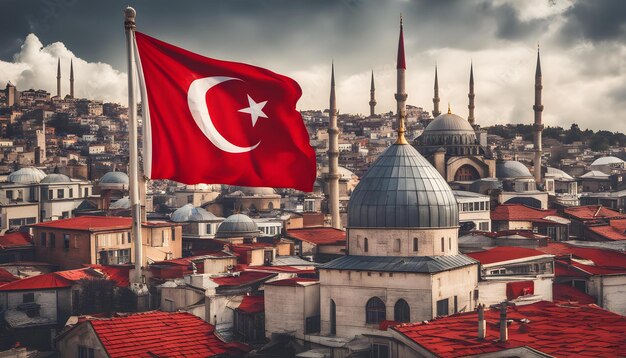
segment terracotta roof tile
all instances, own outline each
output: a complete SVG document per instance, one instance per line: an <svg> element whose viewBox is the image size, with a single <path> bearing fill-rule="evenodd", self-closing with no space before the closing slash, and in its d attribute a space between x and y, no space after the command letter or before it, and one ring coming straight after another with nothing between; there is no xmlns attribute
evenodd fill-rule
<svg viewBox="0 0 626 358"><path fill-rule="evenodd" d="M32 226L37 227L63 229L89 231L96 231L120 229L130 229L132 224L132 219L128 217L118 217L96 216L82 216L73 218L50 221L37 224Z"/></svg>
<svg viewBox="0 0 626 358"><path fill-rule="evenodd" d="M564 209L564 213L570 216L579 220L594 220L599 219L622 218L626 218L626 215L620 214L619 212L597 205L590 205L586 206L571 207Z"/></svg>
<svg viewBox="0 0 626 358"><path fill-rule="evenodd" d="M24 247L33 247L32 239L28 233L20 232L11 232L0 236L0 250L9 248Z"/></svg>
<svg viewBox="0 0 626 358"><path fill-rule="evenodd" d="M316 227L314 228L291 229L287 231L287 236L299 240L318 245L346 245L346 232L338 229L326 227Z"/></svg>
<svg viewBox="0 0 626 358"><path fill-rule="evenodd" d="M561 284L553 283L553 301L556 303L565 303L572 304L570 303L587 304L595 304L596 302L595 298L585 293L570 285L565 284Z"/></svg>
<svg viewBox="0 0 626 358"><path fill-rule="evenodd" d="M237 286L249 284L268 279L277 275L273 273L262 272L248 271L242 271L244 272L235 273L239 275L234 276L212 277L211 280L216 283L220 286Z"/></svg>
<svg viewBox="0 0 626 358"><path fill-rule="evenodd" d="M244 296L244 297L241 303L237 308L242 311L249 314L264 312L264 296Z"/></svg>
<svg viewBox="0 0 626 358"><path fill-rule="evenodd" d="M626 332L626 317L602 309L594 305L582 306L563 306L543 301L534 304L509 308L507 318L514 321L508 327L509 339L506 343L498 342L499 332L498 326L499 318L499 310L485 310L485 317L487 324L487 339L477 339L477 312L472 312L450 316L423 323L400 325L392 328L438 356L443 357L452 357L502 351L508 349L526 346L556 357L585 356L621 356L626 349L626 341L623 337ZM529 323L522 323L521 318L529 319Z"/></svg>
<svg viewBox="0 0 626 358"><path fill-rule="evenodd" d="M491 219L497 221L521 220L528 221L545 221L544 218L548 216L559 216L555 209L545 210L530 207L520 204L503 204L498 206L493 210L491 212Z"/></svg>

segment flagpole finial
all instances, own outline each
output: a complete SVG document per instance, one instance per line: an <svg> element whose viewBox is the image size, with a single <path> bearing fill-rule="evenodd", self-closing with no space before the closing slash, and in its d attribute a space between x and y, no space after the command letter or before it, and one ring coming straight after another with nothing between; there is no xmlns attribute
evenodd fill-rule
<svg viewBox="0 0 626 358"><path fill-rule="evenodd" d="M130 29L134 29L136 27L135 20L136 14L136 10L129 6L124 10L125 20L125 27Z"/></svg>

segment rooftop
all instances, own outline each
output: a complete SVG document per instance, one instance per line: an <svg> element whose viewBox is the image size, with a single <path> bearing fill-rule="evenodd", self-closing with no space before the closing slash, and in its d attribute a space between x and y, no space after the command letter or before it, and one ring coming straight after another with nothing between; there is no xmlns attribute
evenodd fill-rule
<svg viewBox="0 0 626 358"><path fill-rule="evenodd" d="M238 286L250 284L266 280L277 275L273 273L251 271L243 271L233 275L218 277L211 277L211 280L217 284L222 287L227 286Z"/></svg>
<svg viewBox="0 0 626 358"><path fill-rule="evenodd" d="M528 258L550 257L546 253L534 249L511 246L507 247L501 246L502 247L497 247L487 250L479 252L469 253L467 255L484 265L495 263L499 263Z"/></svg>
<svg viewBox="0 0 626 358"><path fill-rule="evenodd" d="M91 324L95 332L107 353L111 357L172 357L195 356L209 357L227 353L228 347L214 335L214 326L193 315L183 312L167 312L154 311L142 313L132 314L127 316L102 319L92 319L82 324Z"/></svg>
<svg viewBox="0 0 626 358"><path fill-rule="evenodd" d="M7 249L22 247L33 247L32 239L28 233L20 232L10 232L0 236L0 250Z"/></svg>
<svg viewBox="0 0 626 358"><path fill-rule="evenodd" d="M626 342L623 337L626 332L626 317L602 309L594 305L582 306L563 306L548 302L542 301L531 305L509 307L507 311L507 319L513 322L508 326L509 338L508 342L499 342L499 309L485 310L485 319L487 323L487 334L485 339L477 339L477 312L458 314L426 322L401 325L391 328L439 357L454 357L478 355L521 347L528 347L556 357L586 356L593 357L621 356L626 349Z"/></svg>
<svg viewBox="0 0 626 358"><path fill-rule="evenodd" d="M250 314L264 312L264 296L244 296L243 300L237 308L245 313Z"/></svg>
<svg viewBox="0 0 626 358"><path fill-rule="evenodd" d="M269 282L265 285L276 286L289 286L293 287L298 286L308 286L310 285L319 283L319 279L309 278L301 278L295 277L297 278L291 278L285 279Z"/></svg>
<svg viewBox="0 0 626 358"><path fill-rule="evenodd" d="M287 231L287 236L299 240L311 243L317 245L334 245L339 244L346 245L346 231L328 227L313 227L315 228L291 229Z"/></svg>
<svg viewBox="0 0 626 358"><path fill-rule="evenodd" d="M79 217L51 221L32 225L35 227L73 230L90 231L104 231L109 230L130 229L132 224L132 219L129 217L95 216L81 216Z"/></svg>
<svg viewBox="0 0 626 358"><path fill-rule="evenodd" d="M610 223L606 225L596 226L590 226L586 227L586 229L603 238L607 240L616 241L626 240L626 219L619 219L617 220L610 220Z"/></svg>
<svg viewBox="0 0 626 358"><path fill-rule="evenodd" d="M351 255L341 257L317 267L321 269L347 270L366 271L400 272L419 273L436 273L475 264L476 260L464 255L436 256L417 256L405 257L383 256L360 256Z"/></svg>
<svg viewBox="0 0 626 358"><path fill-rule="evenodd" d="M618 218L626 218L626 215L622 214L618 212L602 206L598 205L589 205L587 206L570 207L564 209L564 213L573 217L580 220L593 220L597 219Z"/></svg>
<svg viewBox="0 0 626 358"><path fill-rule="evenodd" d="M491 212L491 219L497 221L527 221L551 223L558 223L563 224L568 220L557 215L557 210L553 209L546 210L534 208L520 204L503 204L498 206L493 210Z"/></svg>

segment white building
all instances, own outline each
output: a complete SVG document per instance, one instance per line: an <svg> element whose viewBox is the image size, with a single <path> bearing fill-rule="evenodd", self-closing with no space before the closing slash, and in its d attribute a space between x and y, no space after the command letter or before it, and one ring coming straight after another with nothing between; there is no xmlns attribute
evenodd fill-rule
<svg viewBox="0 0 626 358"><path fill-rule="evenodd" d="M457 199L459 211L459 223L463 229L464 224L472 230L487 231L491 231L490 204L490 196L467 191L460 191L456 190L452 192Z"/></svg>

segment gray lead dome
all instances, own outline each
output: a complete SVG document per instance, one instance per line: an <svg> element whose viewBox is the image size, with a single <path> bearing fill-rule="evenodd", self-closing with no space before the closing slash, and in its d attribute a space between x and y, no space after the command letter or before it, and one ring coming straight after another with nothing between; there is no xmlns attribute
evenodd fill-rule
<svg viewBox="0 0 626 358"><path fill-rule="evenodd" d="M457 203L449 186L439 173L416 149L409 145L393 145L382 153L363 177L351 195L348 207L348 227L387 228L391 227L402 228L422 228L451 227L458 226L458 208Z"/></svg>

